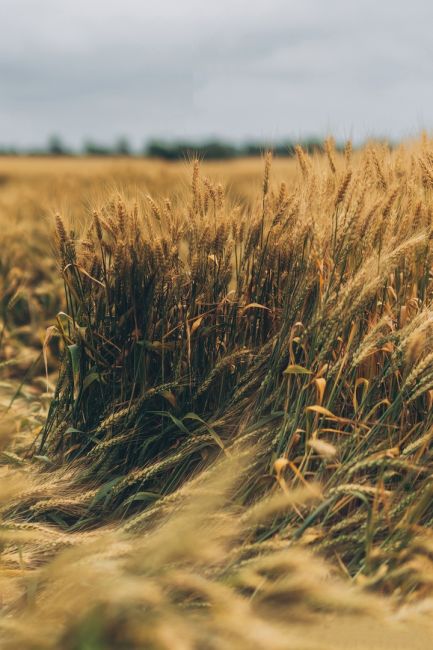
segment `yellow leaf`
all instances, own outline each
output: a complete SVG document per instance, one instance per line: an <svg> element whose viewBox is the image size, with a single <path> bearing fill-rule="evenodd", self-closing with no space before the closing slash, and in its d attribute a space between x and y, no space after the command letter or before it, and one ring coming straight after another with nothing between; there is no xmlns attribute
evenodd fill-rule
<svg viewBox="0 0 433 650"><path fill-rule="evenodd" d="M254 302L247 305L242 309L242 313L243 313L247 310L253 308L257 308L266 310L271 311L271 309L270 308L258 303L257 303Z"/></svg>
<svg viewBox="0 0 433 650"><path fill-rule="evenodd" d="M325 427L326 428L321 428L317 430L317 434L322 433L331 433L336 434L351 435L350 432L340 429Z"/></svg>
<svg viewBox="0 0 433 650"><path fill-rule="evenodd" d="M293 364L289 364L284 371L284 374L305 374L309 375L313 372L299 365Z"/></svg>
<svg viewBox="0 0 433 650"><path fill-rule="evenodd" d="M360 404L358 403L357 390L360 385L364 386L363 387L362 392L361 402L363 401L367 391L369 387L369 383L368 379L361 377L360 377L356 379L355 383L355 387L353 397L353 403L355 411L355 413L358 409Z"/></svg>
<svg viewBox="0 0 433 650"><path fill-rule="evenodd" d="M203 319L203 316L199 316L201 317L196 318L192 324L191 326L190 333L191 335L197 330L201 323Z"/></svg>
<svg viewBox="0 0 433 650"><path fill-rule="evenodd" d="M346 423L352 423L352 420L342 417L337 416L330 411L326 408L320 405L313 405L308 407L304 410L314 412L325 417L325 418L333 420L337 422Z"/></svg>
<svg viewBox="0 0 433 650"><path fill-rule="evenodd" d="M313 380L316 385L316 387L318 395L318 400L320 405L322 404L325 390L326 388L326 380L323 378L317 378Z"/></svg>
<svg viewBox="0 0 433 650"><path fill-rule="evenodd" d="M306 407L306 411L311 411L319 414L334 420L338 420L341 419L334 415L331 411L324 407L320 405L313 405Z"/></svg>

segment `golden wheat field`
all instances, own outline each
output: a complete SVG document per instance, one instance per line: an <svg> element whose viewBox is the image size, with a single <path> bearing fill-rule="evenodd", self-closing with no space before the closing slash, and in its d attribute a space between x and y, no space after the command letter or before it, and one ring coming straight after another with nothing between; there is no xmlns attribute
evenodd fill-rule
<svg viewBox="0 0 433 650"><path fill-rule="evenodd" d="M231 161L167 163L129 158L0 158L0 645L1 649L129 650L224 650L426 649L433 645L433 143L427 136L393 148L377 142L339 153L329 138L322 153L308 155L299 146L293 159L264 158Z"/></svg>

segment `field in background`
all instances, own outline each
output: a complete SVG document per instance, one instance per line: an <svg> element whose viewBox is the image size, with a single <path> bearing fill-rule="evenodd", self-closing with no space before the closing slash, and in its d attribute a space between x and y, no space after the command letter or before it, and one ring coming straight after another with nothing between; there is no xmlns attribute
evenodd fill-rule
<svg viewBox="0 0 433 650"><path fill-rule="evenodd" d="M11 360L21 373L28 358L27 344L40 348L48 327L62 305L63 284L57 270L54 247L55 215L59 213L80 231L89 220L93 209L105 203L108 197L120 195L131 200L143 201L148 194L161 197L168 196L173 200L184 195L190 184L191 164L187 161L172 163L128 158L8 157L0 157L0 217L2 254L0 261L0 301L2 318L11 321L7 304L13 295L15 307L11 325L12 335L0 351L0 358ZM256 194L263 172L262 162L257 157L243 160L202 163L203 173L226 186L227 195L234 201L245 205ZM288 159L275 160L273 173L277 182L289 178L296 173L296 161Z"/></svg>
<svg viewBox="0 0 433 650"><path fill-rule="evenodd" d="M429 625L433 578L431 450L433 387L432 363L433 145L426 139L391 152L383 144L339 155L329 142L327 155L307 156L299 149L297 159L253 160L197 164L124 159L0 158L0 539L0 638L4 648L121 649L324 648L429 648L433 632Z"/></svg>

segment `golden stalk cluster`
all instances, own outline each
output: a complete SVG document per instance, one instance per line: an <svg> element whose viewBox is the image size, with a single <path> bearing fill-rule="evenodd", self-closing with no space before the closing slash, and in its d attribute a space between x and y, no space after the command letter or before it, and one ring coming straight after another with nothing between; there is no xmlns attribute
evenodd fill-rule
<svg viewBox="0 0 433 650"><path fill-rule="evenodd" d="M299 545L310 544L329 558L335 570L365 586L393 594L395 602L414 603L431 593L433 566L431 558L433 397L433 144L426 138L394 149L377 142L355 151L349 141L341 152L330 138L321 153L309 154L298 146L290 163L265 156L260 177L246 160L226 172L234 180L226 193L219 168L193 161L187 190L166 186L163 192L117 193L98 201L93 212L78 226L59 215L55 218L57 255L64 291L60 309L44 339L45 371L49 373L57 340L61 368L46 419L39 411L31 421L43 422L30 453L16 436L6 444L1 456L15 478L1 508L5 548L2 558L8 571L18 571L21 563L37 581L32 608L19 606L24 587L15 580L8 601L11 612L25 611L24 620L1 618L0 632L10 648L28 643L36 620L42 623L34 647L67 647L67 639L95 633L95 647L103 647L110 636L121 647L120 635L132 647L173 648L173 633L186 649L204 647L203 628L209 648L252 647L251 629L255 630L256 647L302 647L284 622L295 600L301 610L342 608L345 597L353 612L366 612L373 601L331 579L328 586L318 584L327 577L321 564L312 564ZM15 284L13 294L3 289L3 330L8 346L19 338L13 327L22 314ZM84 612L76 596L79 588L75 564L83 567L83 593L92 606ZM66 584L69 609L55 599ZM117 594L107 576L107 566L120 586ZM8 264L1 278L11 277L13 265ZM74 547L49 563L65 545ZM305 499L293 498L302 488Z"/></svg>

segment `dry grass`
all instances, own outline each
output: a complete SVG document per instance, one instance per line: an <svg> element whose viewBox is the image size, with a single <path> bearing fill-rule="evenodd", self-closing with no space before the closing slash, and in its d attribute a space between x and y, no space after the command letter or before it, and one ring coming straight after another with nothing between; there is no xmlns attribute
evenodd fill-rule
<svg viewBox="0 0 433 650"><path fill-rule="evenodd" d="M3 236L8 253L1 265L2 345L5 407L2 488L2 580L5 596L0 626L4 647L65 648L251 648L310 648L345 647L348 625L366 636L366 647L379 647L382 621L404 612L410 623L394 622L389 633L395 648L406 633L421 640L424 624L410 622L430 607L432 576L431 454L433 387L432 362L433 144L425 138L392 151L380 144L340 155L328 139L324 156L309 157L298 147L296 160L228 163L211 165L169 165L137 161L65 161L55 170L52 161L0 161ZM43 213L56 203L69 208L56 218L56 251ZM325 612L332 613L332 639L324 633ZM22 232L32 232L29 246L23 247ZM31 364L17 393L12 387ZM377 623L366 631L374 611ZM52 270L54 256L61 273Z"/></svg>

